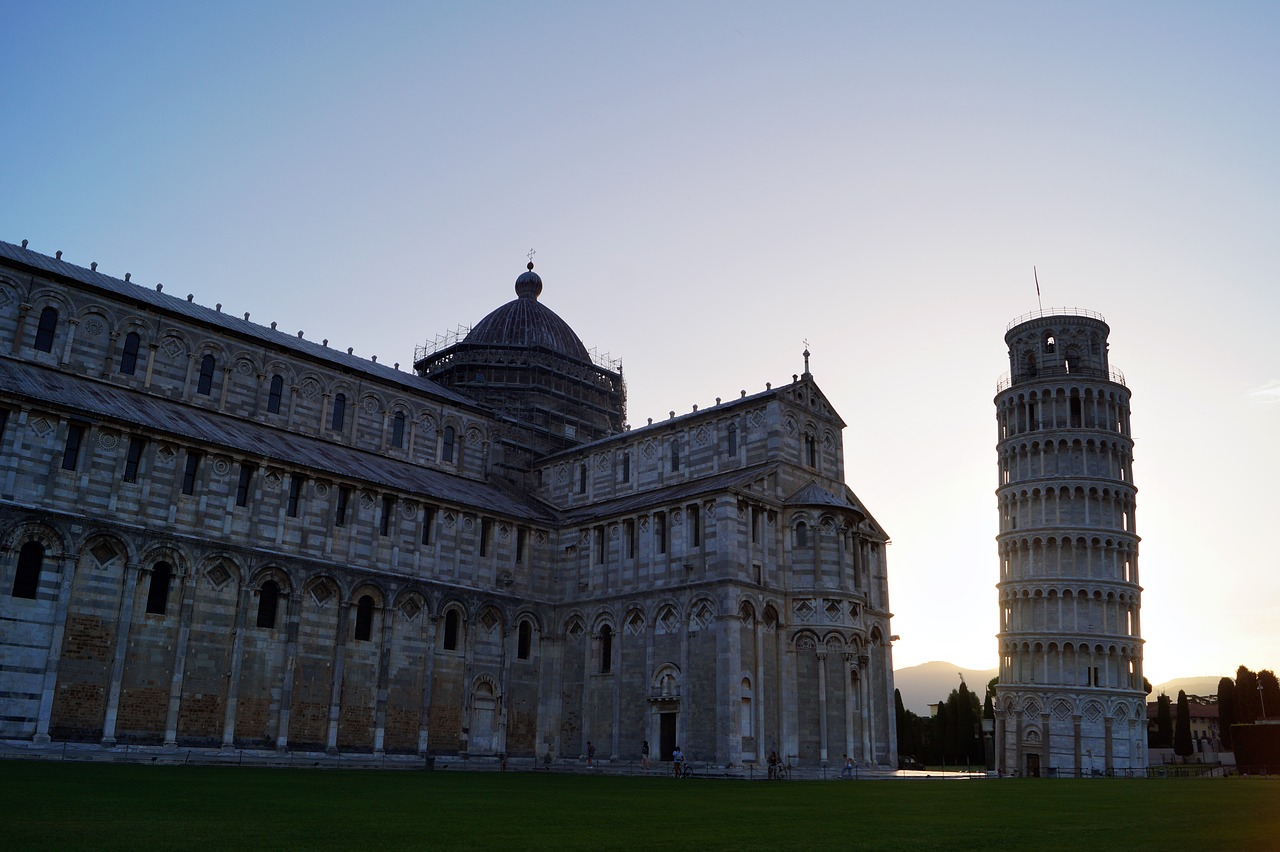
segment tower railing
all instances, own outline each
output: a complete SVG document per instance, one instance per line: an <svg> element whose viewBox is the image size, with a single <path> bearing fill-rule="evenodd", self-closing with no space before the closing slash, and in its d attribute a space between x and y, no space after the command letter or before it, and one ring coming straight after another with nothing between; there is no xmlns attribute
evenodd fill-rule
<svg viewBox="0 0 1280 852"><path fill-rule="evenodd" d="M1105 317L1097 312L1079 308L1060 307L1056 308L1042 309L1024 314L1011 321L1006 328L1006 333L1016 326L1028 321L1039 318L1059 316L1070 316L1085 317L1105 322Z"/></svg>
<svg viewBox="0 0 1280 852"><path fill-rule="evenodd" d="M1049 366L1032 371L1027 369L1019 370L1015 375L1007 371L997 381L996 394L1010 388L1013 383L1032 382L1044 379L1079 378L1100 379L1127 387L1124 375L1119 369L1114 368L1102 369L1076 366L1070 369L1060 366Z"/></svg>

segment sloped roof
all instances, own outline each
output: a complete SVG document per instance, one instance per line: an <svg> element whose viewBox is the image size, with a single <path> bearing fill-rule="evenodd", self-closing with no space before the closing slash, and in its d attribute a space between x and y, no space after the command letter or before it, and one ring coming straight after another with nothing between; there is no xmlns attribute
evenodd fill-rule
<svg viewBox="0 0 1280 852"><path fill-rule="evenodd" d="M108 422L136 425L150 431L221 447L226 451L268 462L290 464L379 487L541 523L553 524L556 516L531 496L440 471L182 404L167 399L55 371L0 356L0 392L64 408L90 418L97 416Z"/></svg>
<svg viewBox="0 0 1280 852"><path fill-rule="evenodd" d="M476 401L416 374L379 363L281 331L149 288L132 283L0 240L0 258L134 302L141 302L161 312L180 316L197 323L215 327L241 338L248 338L267 345L287 350L309 359L328 363L343 370L360 373L472 409L476 408Z"/></svg>
<svg viewBox="0 0 1280 852"><path fill-rule="evenodd" d="M661 488L645 490L637 493L594 503L588 506L567 509L561 517L567 525L579 524L593 519L633 513L645 509L659 509L663 506L717 492L743 490L774 467L774 463L764 463L747 468L701 478Z"/></svg>
<svg viewBox="0 0 1280 852"><path fill-rule="evenodd" d="M811 480L784 500L784 505L791 506L826 506L843 509L851 509L860 511L859 507L845 499L835 495L818 485L815 480Z"/></svg>

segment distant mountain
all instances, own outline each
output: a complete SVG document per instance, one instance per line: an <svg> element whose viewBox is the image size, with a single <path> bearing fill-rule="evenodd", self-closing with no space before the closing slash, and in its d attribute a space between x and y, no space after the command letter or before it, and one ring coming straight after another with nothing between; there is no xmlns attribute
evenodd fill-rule
<svg viewBox="0 0 1280 852"><path fill-rule="evenodd" d="M1216 695L1219 682L1222 676L1198 676L1192 677L1177 678L1155 686L1148 700L1154 701L1159 694L1164 693L1175 699L1179 690L1183 690L1189 695L1212 696ZM1226 676L1233 677L1234 673Z"/></svg>
<svg viewBox="0 0 1280 852"><path fill-rule="evenodd" d="M905 708L923 716L929 715L929 704L943 701L960 685L961 674L969 690L977 694L980 701L985 694L987 683L998 674L998 669L980 670L964 669L946 661L935 661L894 671L895 687L900 691Z"/></svg>
<svg viewBox="0 0 1280 852"><path fill-rule="evenodd" d="M977 694L980 700L984 696L987 683L998 674L998 669L982 670L964 669L946 661L934 661L894 671L895 687L900 691L905 708L923 716L929 713L928 705L945 700L953 689L958 688L961 673L969 689ZM1216 696L1220 676L1195 676L1175 679L1156 685L1147 700L1153 701L1162 691L1174 699L1180 689L1189 695Z"/></svg>

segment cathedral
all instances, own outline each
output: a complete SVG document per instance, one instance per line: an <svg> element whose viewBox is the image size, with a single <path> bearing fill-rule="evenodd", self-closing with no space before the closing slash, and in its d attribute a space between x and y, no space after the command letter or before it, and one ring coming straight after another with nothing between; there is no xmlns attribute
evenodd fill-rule
<svg viewBox="0 0 1280 852"><path fill-rule="evenodd" d="M532 264L515 281L515 296L462 333L416 350L411 370L379 362L179 297L31 250L0 243L0 738L39 746L61 742L430 756L446 760L508 757L543 764L580 759L591 742L598 759L635 763L646 741L655 759L669 759L677 745L694 761L748 767L774 752L802 767L850 757L863 765L897 767L885 532L845 482L843 422L806 367L790 381L639 427L628 425L622 365L594 358L571 327L540 300L544 284Z"/></svg>

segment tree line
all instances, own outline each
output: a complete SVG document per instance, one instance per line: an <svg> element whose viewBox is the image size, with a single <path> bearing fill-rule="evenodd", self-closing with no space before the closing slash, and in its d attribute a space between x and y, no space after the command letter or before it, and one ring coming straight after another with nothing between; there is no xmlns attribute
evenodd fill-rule
<svg viewBox="0 0 1280 852"><path fill-rule="evenodd" d="M899 691L895 689L895 707L896 711L899 755L904 764L913 759L921 764L935 766L986 766L981 721L985 716L992 717L990 710L996 678L988 684L985 701L986 714L976 694L968 689L963 681L946 699L938 703L936 715L923 717L905 708Z"/></svg>
<svg viewBox="0 0 1280 852"><path fill-rule="evenodd" d="M1222 751L1233 751L1231 728L1232 724L1248 724L1269 717L1280 717L1280 682L1272 670L1263 670L1256 673L1242 665L1237 670L1235 679L1224 677L1219 680L1217 691L1218 716ZM1175 709L1168 694L1158 695L1155 721L1149 732L1149 745L1153 748L1173 748L1175 754L1185 757L1193 754L1194 746L1190 726L1189 702L1184 691L1179 690Z"/></svg>

